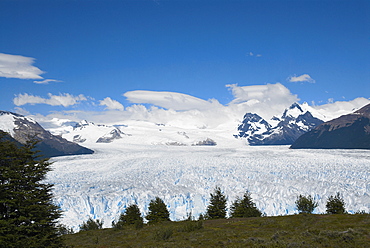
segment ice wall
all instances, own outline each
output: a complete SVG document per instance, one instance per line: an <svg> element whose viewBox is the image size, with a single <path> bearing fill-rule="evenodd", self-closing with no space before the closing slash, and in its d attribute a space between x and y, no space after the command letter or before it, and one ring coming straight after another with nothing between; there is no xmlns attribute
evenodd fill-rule
<svg viewBox="0 0 370 248"><path fill-rule="evenodd" d="M104 226L108 227L129 204L137 203L144 216L147 212L150 200L157 196L163 199L167 205L172 220L183 220L189 212L196 217L201 213L205 213L210 194L217 185L227 194L229 206L238 196L242 197L246 189L252 193L252 197L258 208L268 215L283 215L296 213L295 200L299 194L310 194L320 203L315 213L324 213L327 197L339 192L343 195L348 212L363 211L370 212L370 151L360 150L291 150L286 147L247 147L239 149L225 149L214 147L181 147L149 146L144 148L126 147L111 149L99 148L96 154L55 158L52 171L48 175L47 181L55 184L54 191L55 201L64 212L63 223L77 230L79 225L90 217L104 220Z"/></svg>

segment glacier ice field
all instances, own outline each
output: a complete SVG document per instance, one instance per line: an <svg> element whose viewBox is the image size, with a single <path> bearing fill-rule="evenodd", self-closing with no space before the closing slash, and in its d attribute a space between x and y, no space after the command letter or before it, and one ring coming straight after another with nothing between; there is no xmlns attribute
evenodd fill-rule
<svg viewBox="0 0 370 248"><path fill-rule="evenodd" d="M340 192L345 200L347 211L351 213L358 211L370 212L370 150L293 150L286 146L248 146L241 148L233 148L180 146L150 145L146 146L124 145L115 147L102 145L94 147L96 153L91 155L68 156L53 158L52 171L48 173L46 181L55 185L53 189L55 202L63 212L61 223L78 230L80 224L90 218L104 220L104 227L110 227L112 222L118 219L120 213L131 204L136 203L145 217L150 200L157 196L163 199L167 206L172 220L183 220L190 212L195 218L205 212L211 194L218 185L228 198L228 206L238 197L242 197L246 190L250 190L253 200L259 209L268 216L296 214L295 201L298 195L312 195L319 204L314 213L324 213L326 201L329 196Z"/></svg>

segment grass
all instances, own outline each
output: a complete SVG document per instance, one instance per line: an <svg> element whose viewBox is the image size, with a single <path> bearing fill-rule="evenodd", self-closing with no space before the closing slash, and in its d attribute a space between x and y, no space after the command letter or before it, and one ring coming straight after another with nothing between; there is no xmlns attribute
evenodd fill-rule
<svg viewBox="0 0 370 248"><path fill-rule="evenodd" d="M106 229L80 232L63 236L67 247L111 248L116 247L370 247L370 214L340 215L307 215L301 214L288 216L208 220L201 223L185 221L177 222L164 222L153 225L145 225L140 230L133 227L126 227L120 230L114 229Z"/></svg>

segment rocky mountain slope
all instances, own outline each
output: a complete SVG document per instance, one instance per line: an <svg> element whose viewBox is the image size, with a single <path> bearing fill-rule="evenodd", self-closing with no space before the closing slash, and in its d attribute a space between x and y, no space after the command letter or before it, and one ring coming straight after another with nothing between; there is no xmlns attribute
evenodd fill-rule
<svg viewBox="0 0 370 248"><path fill-rule="evenodd" d="M93 154L93 150L83 147L75 143L68 141L62 137L53 135L40 126L38 123L31 119L15 113L3 111L0 111L0 130L9 133L10 136L20 143L23 144L30 138L34 137L40 140L37 146L37 149L40 150L43 156L48 157L68 155L89 154Z"/></svg>
<svg viewBox="0 0 370 248"><path fill-rule="evenodd" d="M296 149L300 148L329 149L370 149L370 103L359 110L351 114L345 115L330 121L324 123L307 133L298 138L292 145L291 148Z"/></svg>
<svg viewBox="0 0 370 248"><path fill-rule="evenodd" d="M306 110L300 105L298 103L294 103L284 111L281 117L274 117L268 122L257 114L249 113L245 115L241 125L238 128L239 134L234 136L238 138L245 138L250 145L288 145L293 143L300 136L323 122L323 121L313 116L310 111Z"/></svg>

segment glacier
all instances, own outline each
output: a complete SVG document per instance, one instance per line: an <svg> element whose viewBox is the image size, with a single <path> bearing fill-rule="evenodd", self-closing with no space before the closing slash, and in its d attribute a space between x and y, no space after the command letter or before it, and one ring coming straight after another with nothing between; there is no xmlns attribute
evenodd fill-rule
<svg viewBox="0 0 370 248"><path fill-rule="evenodd" d="M326 201L329 196L340 192L345 200L347 211L351 213L358 211L370 212L370 150L293 150L286 146L224 146L167 146L162 144L152 145L118 143L114 144L95 143L88 147L95 150L96 154L58 157L53 158L52 171L47 174L46 182L54 184L53 192L55 202L64 212L60 222L78 231L80 224L90 218L104 220L104 227L110 227L112 222L118 219L119 215L130 204L137 203L144 217L148 211L149 201L157 196L163 199L169 209L171 220L183 220L190 212L195 218L205 212L211 194L218 185L228 198L228 206L238 197L242 197L246 190L250 191L254 202L259 209L268 216L296 214L295 203L298 195L312 195L319 204L314 213L324 213Z"/></svg>

